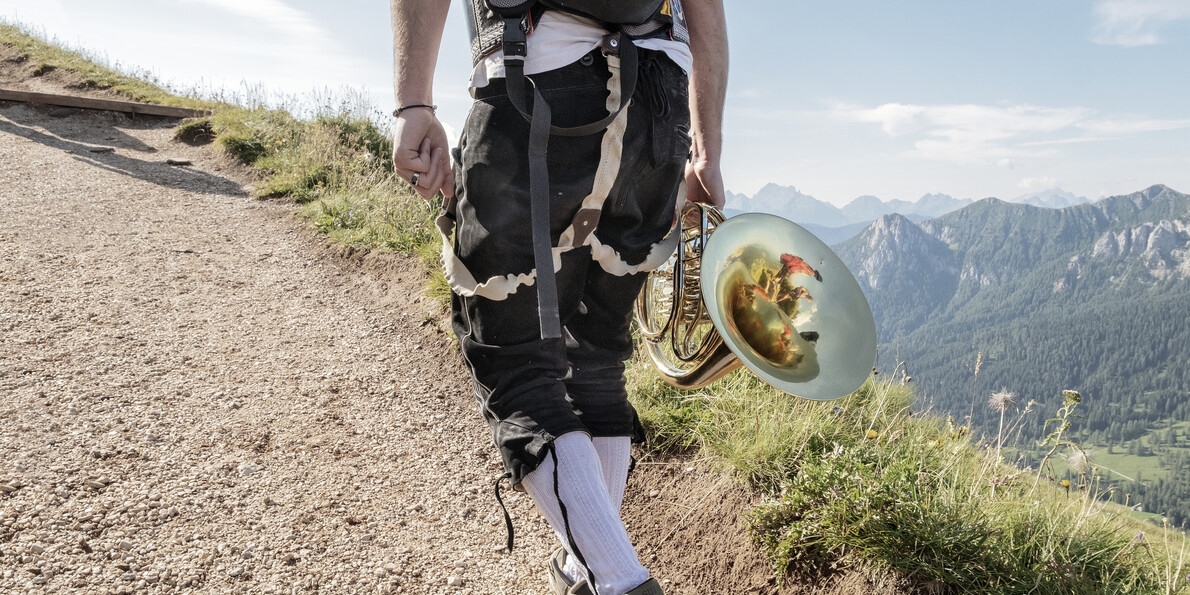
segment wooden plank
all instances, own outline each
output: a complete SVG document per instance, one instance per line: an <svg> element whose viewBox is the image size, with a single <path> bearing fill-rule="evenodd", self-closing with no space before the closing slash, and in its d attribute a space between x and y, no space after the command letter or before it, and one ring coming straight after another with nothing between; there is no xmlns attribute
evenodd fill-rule
<svg viewBox="0 0 1190 595"><path fill-rule="evenodd" d="M0 88L0 100L32 103L88 109L102 110L180 118L195 117L209 115L210 111L123 101L91 98L56 94L40 93Z"/></svg>

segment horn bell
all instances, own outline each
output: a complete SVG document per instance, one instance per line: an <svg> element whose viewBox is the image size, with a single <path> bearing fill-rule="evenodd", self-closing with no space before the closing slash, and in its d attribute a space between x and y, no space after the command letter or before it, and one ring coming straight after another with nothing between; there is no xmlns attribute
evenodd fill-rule
<svg viewBox="0 0 1190 595"><path fill-rule="evenodd" d="M674 257L650 274L638 300L636 314L646 350L668 384L685 389L699 389L743 364L771 386L793 395L814 400L829 400L844 397L860 387L871 372L876 356L876 330L871 310L856 280L843 263L821 240L794 222L772 215L752 212L725 219L717 209L703 205L686 205L679 223L682 236Z"/></svg>

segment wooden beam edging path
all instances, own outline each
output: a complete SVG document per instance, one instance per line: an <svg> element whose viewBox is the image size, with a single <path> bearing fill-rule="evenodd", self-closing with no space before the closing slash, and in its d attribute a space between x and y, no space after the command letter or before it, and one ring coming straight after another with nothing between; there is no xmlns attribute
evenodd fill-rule
<svg viewBox="0 0 1190 595"><path fill-rule="evenodd" d="M139 114L181 118L198 117L209 115L210 111L125 101L90 98L57 94L39 93L0 88L0 101L13 101L88 109L103 110Z"/></svg>

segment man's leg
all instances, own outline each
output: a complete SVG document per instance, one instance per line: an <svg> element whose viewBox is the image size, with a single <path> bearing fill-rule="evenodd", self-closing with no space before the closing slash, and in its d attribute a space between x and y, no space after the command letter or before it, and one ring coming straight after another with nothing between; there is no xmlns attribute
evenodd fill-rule
<svg viewBox="0 0 1190 595"><path fill-rule="evenodd" d="M643 437L624 390L623 361L632 352L628 329L632 302L644 277L629 277L631 288L609 281L619 299L613 304L603 297L586 298L593 288L581 278L601 265L590 262L589 249L565 252L558 278L563 325L607 307L612 315L587 319L612 321L597 332L573 331L565 344L536 340L536 313L533 287L525 284L500 300L454 296L455 328L480 401L509 472L526 487L574 558L586 561L600 595L619 595L639 586L642 569L628 541L603 474L613 473L618 484L627 474L604 466L587 434L603 438ZM499 95L489 95L474 107L462 140L456 256L480 282L492 276L530 271L525 164L514 161L525 153L517 128L525 125ZM637 105L649 105L651 113L629 109L631 136L624 139L626 157L617 187L596 232L610 226L624 235L605 238L628 258L639 262L672 221L672 202L686 150L665 133L686 102L665 110L673 121L655 121L658 106L638 89ZM574 206L591 188L592 170L575 169L577 163L598 164L601 143L598 136L550 140L551 226L555 233L568 225ZM577 73L569 66L563 77L575 76L581 83L558 85L571 106L584 106L575 99L591 95L589 81L606 81L606 72ZM665 178L667 190L641 180ZM590 121L584 114L574 113L570 125ZM664 163L660 168L645 165L644 161ZM607 294L608 289L596 289L592 296ZM574 447L572 433L584 440ZM548 98L551 86L541 77ZM675 164L670 151L681 152ZM619 462L627 457L609 452ZM586 269L576 259L588 259ZM626 456L626 448L611 449ZM636 187L645 197L633 195Z"/></svg>
<svg viewBox="0 0 1190 595"><path fill-rule="evenodd" d="M619 516L618 508L614 507L603 479L599 457L590 437L584 433L574 431L555 439L554 454L526 477L522 484L557 535L567 551L568 568L574 563L570 580L586 578L599 595L621 595L649 580L649 573L640 563Z"/></svg>
<svg viewBox="0 0 1190 595"><path fill-rule="evenodd" d="M588 270L586 289L577 313L567 326L567 357L570 364L570 373L565 382L568 394L592 436L613 507L620 510L630 462L631 442L643 440L635 410L628 403L624 362L632 355L631 314L633 304L645 275L613 276L594 265Z"/></svg>
<svg viewBox="0 0 1190 595"><path fill-rule="evenodd" d="M542 340L539 335L529 195L528 124L510 103L500 79L476 92L477 100L469 114L459 146L454 261L455 272L465 270L468 275L453 277L453 320L461 351L473 378L477 398L514 483L520 482L548 453L555 436L587 429L570 405L563 382L569 368L562 339ZM602 145L599 135L573 138L551 137L549 149L551 235L555 238L569 225L584 197L590 192ZM597 62L576 64L532 77L546 96L556 106L555 117L559 125L573 125L597 119L606 97L607 67ZM565 324L578 306L591 256L582 250L564 253L556 276L561 322ZM471 296L482 284L486 292Z"/></svg>
<svg viewBox="0 0 1190 595"><path fill-rule="evenodd" d="M684 73L666 59L652 53L643 60L641 83L629 114L629 123L620 158L620 176L611 190L595 234L601 243L614 249L622 261L601 260L589 268L583 294L576 312L566 325L566 342L570 373L565 381L569 397L591 435L612 510L618 520L630 463L631 442L645 439L635 412L628 401L624 363L633 353L631 326L633 305L647 274L625 274L620 264L630 268L650 254L672 224L677 187L683 175L689 144L681 132L689 127ZM563 571L571 578L584 576L584 568L573 556L568 557ZM596 570L596 581L603 580Z"/></svg>
<svg viewBox="0 0 1190 595"><path fill-rule="evenodd" d="M602 472L604 482L612 509L618 516L622 506L631 459L631 439L628 435L616 437L597 437L592 439ZM574 582L586 576L586 571L578 560L572 556L567 556L561 570L570 581Z"/></svg>
<svg viewBox="0 0 1190 595"><path fill-rule="evenodd" d="M631 464L631 436L617 436L615 437L596 437L592 439L601 467L605 484L614 510L618 513L622 506L629 468Z"/></svg>

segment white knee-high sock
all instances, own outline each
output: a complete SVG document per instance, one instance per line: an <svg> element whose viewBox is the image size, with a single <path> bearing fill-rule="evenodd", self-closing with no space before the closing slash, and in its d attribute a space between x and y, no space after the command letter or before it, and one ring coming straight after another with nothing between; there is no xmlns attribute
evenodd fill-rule
<svg viewBox="0 0 1190 595"><path fill-rule="evenodd" d="M593 441L601 466L603 476L613 508L618 514L622 505L631 458L631 439L627 436L595 437Z"/></svg>
<svg viewBox="0 0 1190 595"><path fill-rule="evenodd" d="M575 432L558 437L554 443L554 456L549 456L531 473L524 478L522 484L566 549L570 558L579 559L571 543L571 537L594 579L587 577L598 595L621 595L648 580L648 572L640 563L608 492L598 454L592 440L585 433Z"/></svg>
<svg viewBox="0 0 1190 595"><path fill-rule="evenodd" d="M599 459L605 484L608 492L612 507L618 514L621 508L625 491L628 471L631 459L631 439L627 435L617 437L594 437L592 440ZM562 570L572 580L587 575L575 556L568 556Z"/></svg>

